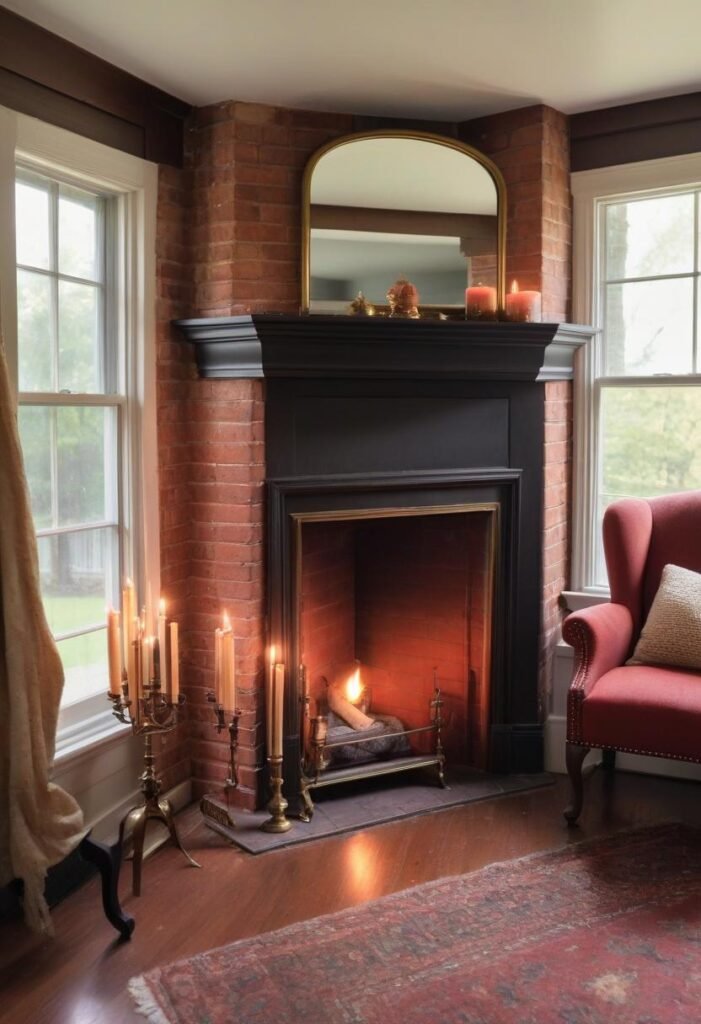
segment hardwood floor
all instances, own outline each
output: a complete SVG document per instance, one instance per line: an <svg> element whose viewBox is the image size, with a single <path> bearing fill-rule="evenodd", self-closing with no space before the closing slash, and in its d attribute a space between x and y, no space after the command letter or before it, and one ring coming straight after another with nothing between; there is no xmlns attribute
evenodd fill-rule
<svg viewBox="0 0 701 1024"><path fill-rule="evenodd" d="M15 1024L130 1024L144 1020L133 1012L126 988L127 979L151 967L317 915L332 912L434 878L473 870L487 864L633 827L678 819L701 826L700 784L598 770L587 782L585 808L579 828L567 830L561 814L567 795L566 779L559 777L553 787L456 808L339 837L325 839L255 857L233 847L202 825L196 807L184 811L179 820L188 848L204 867L201 871L188 867L180 854L169 846L160 850L144 865L143 894L138 900L130 895L130 864L122 874L123 905L137 918L134 938L124 945L113 940L115 934L101 914L97 880L91 881L53 910L57 939L47 942L32 936L18 923L0 929L0 1021Z"/></svg>

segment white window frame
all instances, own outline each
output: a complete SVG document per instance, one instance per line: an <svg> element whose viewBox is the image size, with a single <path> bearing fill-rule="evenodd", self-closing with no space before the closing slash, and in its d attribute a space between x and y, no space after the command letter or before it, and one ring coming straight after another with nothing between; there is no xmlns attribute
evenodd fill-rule
<svg viewBox="0 0 701 1024"><path fill-rule="evenodd" d="M160 590L158 471L156 421L156 263L155 248L158 166L0 106L0 321L12 380L17 389L17 321L15 267L14 186L17 161L42 173L63 175L83 181L117 195L120 210L117 229L120 258L116 267L118 333L123 350L121 362L125 369L123 408L121 504L123 521L121 574L131 576L148 601L156 600ZM56 746L57 763L128 730L114 719L105 696L100 694L61 709Z"/></svg>
<svg viewBox="0 0 701 1024"><path fill-rule="evenodd" d="M601 223L601 202L656 190L699 187L701 183L701 154L685 155L572 173L571 178L573 206L573 321L594 325L596 332L590 343L581 349L576 357L574 395L574 455L571 577L573 592L567 596L567 606L581 605L581 601L571 600L577 594L600 599L606 597L607 589L590 583L594 577L596 513L596 475L599 456L598 413L595 407L595 380L600 374L603 362L602 339L602 312L599 307L600 291L597 287ZM697 382L701 385L698 373L686 376L665 379L666 384Z"/></svg>

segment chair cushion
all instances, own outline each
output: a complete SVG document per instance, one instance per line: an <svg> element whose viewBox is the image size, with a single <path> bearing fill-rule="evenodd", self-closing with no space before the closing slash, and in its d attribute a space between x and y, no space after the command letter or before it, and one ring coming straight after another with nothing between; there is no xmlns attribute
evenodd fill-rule
<svg viewBox="0 0 701 1024"><path fill-rule="evenodd" d="M581 705L581 743L591 747L604 746L632 752L701 762L701 674L670 668L636 665L616 668L601 676Z"/></svg>
<svg viewBox="0 0 701 1024"><path fill-rule="evenodd" d="M669 563L664 568L658 589L629 664L662 664L701 670L701 574Z"/></svg>

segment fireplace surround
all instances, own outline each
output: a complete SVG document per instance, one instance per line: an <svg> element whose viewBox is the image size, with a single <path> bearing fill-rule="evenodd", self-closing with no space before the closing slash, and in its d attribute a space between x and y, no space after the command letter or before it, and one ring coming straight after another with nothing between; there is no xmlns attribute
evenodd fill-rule
<svg viewBox="0 0 701 1024"><path fill-rule="evenodd" d="M410 515L453 514L477 506L496 510L494 588L487 634L491 657L479 702L485 728L472 733L473 763L498 772L538 771L542 766L540 635L543 600L543 543L545 392L549 382L571 379L574 353L591 335L591 329L572 325L413 321L338 317L255 315L180 321L177 326L194 346L199 373L213 382L223 378L263 378L265 382L265 453L267 500L267 634L287 666L284 756L285 791L292 810L298 809L300 755L300 647L296 577L300 523L316 519L360 517L377 522L388 511L407 522ZM260 771L259 803L265 795L264 773ZM254 685L262 690L262 661Z"/></svg>

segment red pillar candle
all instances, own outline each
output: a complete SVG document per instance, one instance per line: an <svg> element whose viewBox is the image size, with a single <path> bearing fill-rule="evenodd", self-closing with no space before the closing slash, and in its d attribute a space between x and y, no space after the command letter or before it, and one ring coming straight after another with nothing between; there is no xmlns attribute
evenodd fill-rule
<svg viewBox="0 0 701 1024"><path fill-rule="evenodd" d="M523 322L539 322L541 318L541 293L533 290L520 291L517 283L514 279L511 290L506 297L506 315L508 320Z"/></svg>
<svg viewBox="0 0 701 1024"><path fill-rule="evenodd" d="M467 287L465 293L466 319L495 319L497 309L497 296L495 287L480 285Z"/></svg>

